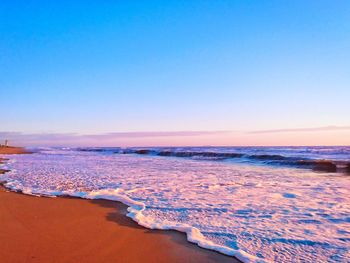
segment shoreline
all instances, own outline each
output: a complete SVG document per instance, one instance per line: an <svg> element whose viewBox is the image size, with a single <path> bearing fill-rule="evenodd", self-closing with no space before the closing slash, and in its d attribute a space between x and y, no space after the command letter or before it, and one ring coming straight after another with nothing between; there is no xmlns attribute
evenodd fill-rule
<svg viewBox="0 0 350 263"><path fill-rule="evenodd" d="M0 146L0 154L30 154L33 153L29 151L22 147L6 146Z"/></svg>
<svg viewBox="0 0 350 263"><path fill-rule="evenodd" d="M0 211L0 224L3 229L0 233L0 258L6 262L75 262L79 260L85 262L216 262L241 262L234 258L211 250L205 249L187 241L185 234L174 230L153 230L142 227L126 216L127 205L117 201L101 200L89 200L71 197L39 197L11 191L1 185L0 190Z"/></svg>
<svg viewBox="0 0 350 263"><path fill-rule="evenodd" d="M241 262L234 257L228 256L212 250L203 248L187 240L186 234L175 230L154 230L143 227L126 215L128 206L118 201L102 200L89 200L76 197L61 196L56 198L41 196L39 197L13 191L5 187L3 181L0 187L0 224L3 230L0 234L0 258L6 262L54 262L61 263L82 261L87 262L216 262ZM8 159L0 157L0 165ZM28 153L24 148L16 152ZM0 175L9 171L0 169Z"/></svg>

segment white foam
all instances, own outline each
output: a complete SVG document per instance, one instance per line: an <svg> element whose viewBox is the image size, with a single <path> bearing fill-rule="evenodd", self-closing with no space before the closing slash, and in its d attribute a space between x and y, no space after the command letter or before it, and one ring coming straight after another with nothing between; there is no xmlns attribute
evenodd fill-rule
<svg viewBox="0 0 350 263"><path fill-rule="evenodd" d="M90 199L103 199L119 201L129 206L127 215L144 227L155 229L171 229L185 232L189 241L203 247L236 257L244 262L292 261L297 262L313 261L344 262L349 254L349 243L350 237L348 216L350 211L350 181L348 177L334 176L327 176L299 170L248 166L170 158L97 154L70 151L46 150L46 152L31 155L15 156L11 163L5 166L13 170L2 177L7 180L6 187L15 190L20 190L27 194L55 196L66 195Z"/></svg>
<svg viewBox="0 0 350 263"><path fill-rule="evenodd" d="M210 249L231 256L233 256L243 262L254 262L259 263L268 262L253 256L241 250L235 250L228 247L217 245L206 239L198 229L185 224L173 224L170 222L157 222L144 216L142 212L145 208L145 204L133 200L126 196L120 194L120 189L106 189L99 191L92 191L88 193L83 192L59 191L50 192L43 190L42 191L38 190L34 191L29 188L21 186L19 182L15 181L9 181L4 184L5 187L14 191L20 191L24 194L36 196L50 196L48 197L66 196L77 197L85 199L101 199L121 202L129 206L127 210L128 211L127 216L134 220L140 225L146 228L164 230L176 230L187 234L187 241L194 243L203 248Z"/></svg>

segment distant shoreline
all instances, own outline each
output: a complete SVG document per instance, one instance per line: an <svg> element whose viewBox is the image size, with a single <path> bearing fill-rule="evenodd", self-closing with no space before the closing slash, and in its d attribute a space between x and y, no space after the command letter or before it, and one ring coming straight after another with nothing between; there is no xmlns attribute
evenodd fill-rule
<svg viewBox="0 0 350 263"><path fill-rule="evenodd" d="M4 155L11 154L29 154L33 153L29 151L22 147L5 146L1 145L0 148L0 154L6 154ZM0 165L4 164L4 163L9 160L6 158L0 157ZM10 170L2 169L0 167L0 175L5 173L9 171Z"/></svg>
<svg viewBox="0 0 350 263"><path fill-rule="evenodd" d="M28 154L33 153L29 151L22 147L6 146L0 146L0 154Z"/></svg>

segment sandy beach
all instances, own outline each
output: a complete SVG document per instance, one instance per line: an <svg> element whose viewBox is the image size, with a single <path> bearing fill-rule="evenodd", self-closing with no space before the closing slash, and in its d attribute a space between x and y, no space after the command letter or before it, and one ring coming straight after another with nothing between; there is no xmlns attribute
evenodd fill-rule
<svg viewBox="0 0 350 263"><path fill-rule="evenodd" d="M20 147L5 146L7 147L3 146L0 146L0 154L29 154L32 153L24 148Z"/></svg>
<svg viewBox="0 0 350 263"><path fill-rule="evenodd" d="M50 262L54 263L85 262L240 262L235 259L212 251L200 248L196 245L188 242L184 234L174 231L149 230L140 226L125 215L127 206L118 202L102 200L89 200L62 197L58 198L28 196L20 193L10 192L1 186L0 191L0 223L2 230L0 234L0 256L1 262L21 263L26 262ZM5 153L26 153L25 149L8 147Z"/></svg>
<svg viewBox="0 0 350 263"><path fill-rule="evenodd" d="M104 262L239 262L234 259L209 250L202 249L187 241L184 234L173 231L149 230L140 226L125 216L126 206L118 202L99 200L90 201L74 198L52 198L28 196L18 193L8 192L1 188L0 193L0 224L2 228L0 232L0 258L2 262L20 263L25 262Z"/></svg>

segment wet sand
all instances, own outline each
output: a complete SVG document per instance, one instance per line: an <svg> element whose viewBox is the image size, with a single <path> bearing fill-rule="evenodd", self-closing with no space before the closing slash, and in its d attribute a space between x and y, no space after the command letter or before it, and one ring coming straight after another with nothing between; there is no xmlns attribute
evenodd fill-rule
<svg viewBox="0 0 350 263"><path fill-rule="evenodd" d="M103 200L87 200L76 198L63 197L55 198L31 196L8 191L0 185L0 262L23 263L41 263L48 262L52 263L101 262L216 262L240 262L234 258L223 255L216 252L200 248L196 245L187 242L185 234L175 231L150 230L142 227L126 216L127 206L119 202ZM21 154L29 152L23 148L15 147L0 147L0 154ZM6 162L6 156L0 156L0 164ZM0 183L2 175L6 170L0 169Z"/></svg>
<svg viewBox="0 0 350 263"><path fill-rule="evenodd" d="M0 191L0 261L14 263L33 262L70 263L83 262L87 263L94 262L233 262L239 262L234 258L201 248L188 242L184 234L174 231L151 230L143 228L125 216L126 207L123 203L103 200L86 200L75 198L66 198L62 197L56 198L30 196L19 193L8 192L1 186Z"/></svg>

